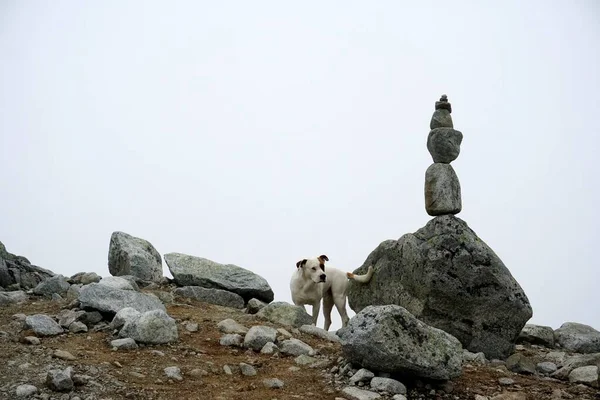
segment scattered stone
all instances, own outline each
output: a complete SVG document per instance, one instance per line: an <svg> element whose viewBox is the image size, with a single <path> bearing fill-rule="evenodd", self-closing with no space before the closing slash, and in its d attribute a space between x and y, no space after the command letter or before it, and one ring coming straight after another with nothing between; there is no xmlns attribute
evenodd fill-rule
<svg viewBox="0 0 600 400"><path fill-rule="evenodd" d="M551 374L557 371L557 366L555 363L551 362L541 362L536 365L536 370L541 373L547 375Z"/></svg>
<svg viewBox="0 0 600 400"><path fill-rule="evenodd" d="M224 333L232 333L245 335L248 331L248 328L238 323L232 319L226 319L216 324L219 330Z"/></svg>
<svg viewBox="0 0 600 400"><path fill-rule="evenodd" d="M531 359L520 353L515 353L509 357L506 361L506 365L507 369L513 372L523 374L534 374L536 369L535 365Z"/></svg>
<svg viewBox="0 0 600 400"><path fill-rule="evenodd" d="M272 342L267 342L262 348L260 351L261 354L266 354L270 355L272 354L279 353L279 347Z"/></svg>
<svg viewBox="0 0 600 400"><path fill-rule="evenodd" d="M52 336L57 335L63 333L63 330L57 322L49 316L42 314L35 314L37 315L27 316L25 322L25 327L34 331L37 335L44 336Z"/></svg>
<svg viewBox="0 0 600 400"><path fill-rule="evenodd" d="M189 375L194 377L199 378L205 376L207 376L209 373L205 370L197 368L196 369L192 369L189 373Z"/></svg>
<svg viewBox="0 0 600 400"><path fill-rule="evenodd" d="M16 396L19 398L24 398L29 397L37 393L38 391L37 387L33 385L27 384L22 384L24 385L19 385L16 389Z"/></svg>
<svg viewBox="0 0 600 400"><path fill-rule="evenodd" d="M371 389L381 392L386 392L392 394L406 394L407 392L405 385L398 381L390 378L378 377L374 377L370 383Z"/></svg>
<svg viewBox="0 0 600 400"><path fill-rule="evenodd" d="M359 382L370 382L371 379L375 377L374 373L367 369L363 368L360 368L354 375L350 377L349 382L353 384L357 384Z"/></svg>
<svg viewBox="0 0 600 400"><path fill-rule="evenodd" d="M595 353L600 352L600 332L590 326L578 323L571 322L567 322L554 332L555 341L563 348L569 351L580 353Z"/></svg>
<svg viewBox="0 0 600 400"><path fill-rule="evenodd" d="M223 371L224 371L226 375L232 375L233 373L233 372L230 366L228 365L224 365L223 367Z"/></svg>
<svg viewBox="0 0 600 400"><path fill-rule="evenodd" d="M279 346L281 353L296 356L303 355L301 354L311 355L315 354L314 349L309 345L299 339L292 338L284 341Z"/></svg>
<svg viewBox="0 0 600 400"><path fill-rule="evenodd" d="M69 328L68 328L71 333L83 333L88 331L88 327L83 323L79 321L76 321L69 325Z"/></svg>
<svg viewBox="0 0 600 400"><path fill-rule="evenodd" d="M189 332L196 332L199 330L199 326L198 323L189 322L185 324L185 329Z"/></svg>
<svg viewBox="0 0 600 400"><path fill-rule="evenodd" d="M54 357L60 359L68 361L72 361L76 360L76 357L74 355L67 351L61 350L56 350L53 354Z"/></svg>
<svg viewBox="0 0 600 400"><path fill-rule="evenodd" d="M303 366L307 366L312 365L317 362L317 359L306 354L302 354L302 355L297 356L294 360L296 364Z"/></svg>
<svg viewBox="0 0 600 400"><path fill-rule="evenodd" d="M248 301L247 306L247 312L250 314L255 314L267 305L267 303L261 301L255 298L253 298Z"/></svg>
<svg viewBox="0 0 600 400"><path fill-rule="evenodd" d="M404 395L400 394L397 394L392 397L392 400L407 400L407 399ZM487 398L483 399L486 400L487 400ZM478 398L474 399L477 400L477 399Z"/></svg>
<svg viewBox="0 0 600 400"><path fill-rule="evenodd" d="M79 374L73 374L72 377L73 382L75 386L84 386L91 382L92 381L92 377L87 375Z"/></svg>
<svg viewBox="0 0 600 400"><path fill-rule="evenodd" d="M439 329L431 327L420 321L402 307L394 305L368 306L351 319L347 327L339 330L343 352L347 359L373 370L393 373L398 372L431 379L446 380L461 375L462 355L462 347L456 338Z"/></svg>
<svg viewBox="0 0 600 400"><path fill-rule="evenodd" d="M580 367L573 369L569 375L569 381L572 383L579 383L597 388L599 385L599 371L598 366L594 365L595 366L588 366Z"/></svg>
<svg viewBox="0 0 600 400"><path fill-rule="evenodd" d="M275 329L268 326L252 326L246 334L244 340L244 347L249 348L256 351L260 351L266 343L270 342L274 343L276 339L276 335L277 331Z"/></svg>
<svg viewBox="0 0 600 400"><path fill-rule="evenodd" d="M323 329L311 324L306 324L308 325L303 325L299 328L300 332L315 336L320 338L326 340L333 342L339 342L339 337L335 333L329 332Z"/></svg>
<svg viewBox="0 0 600 400"><path fill-rule="evenodd" d="M118 329L122 328L125 323L129 321L134 320L140 317L141 313L133 308L129 307L125 307L117 312L111 321L110 325L112 329Z"/></svg>
<svg viewBox="0 0 600 400"><path fill-rule="evenodd" d="M379 394L369 391L357 388L358 387L348 386L343 389L342 392L349 400L374 400L382 398Z"/></svg>
<svg viewBox="0 0 600 400"><path fill-rule="evenodd" d="M51 390L62 392L67 392L72 390L74 385L72 378L72 370L70 367L63 370L53 369L48 372L46 378L46 383Z"/></svg>
<svg viewBox="0 0 600 400"><path fill-rule="evenodd" d="M220 345L225 346L231 346L240 347L243 345L244 339L241 335L237 334L224 334L220 339Z"/></svg>
<svg viewBox="0 0 600 400"><path fill-rule="evenodd" d="M564 362L561 368L551 375L553 378L565 380L568 379L569 375L574 369L585 366L600 365L600 353L593 353L591 354L581 354L572 356L567 358Z"/></svg>
<svg viewBox="0 0 600 400"><path fill-rule="evenodd" d="M79 283L82 285L87 285L91 283L99 283L102 278L101 276L94 272L90 272L88 273L84 273L78 277L78 282L75 283Z"/></svg>
<svg viewBox="0 0 600 400"><path fill-rule="evenodd" d="M265 387L273 389L278 389L283 388L284 384L284 382L276 378L268 378L270 379L265 379L262 381Z"/></svg>
<svg viewBox="0 0 600 400"><path fill-rule="evenodd" d="M64 328L69 328L71 324L79 320L86 314L85 311L77 310L62 310L56 317L58 320L58 324Z"/></svg>
<svg viewBox="0 0 600 400"><path fill-rule="evenodd" d="M175 366L170 366L172 367L167 367L163 370L168 379L173 379L177 381L182 381L183 379L180 368Z"/></svg>
<svg viewBox="0 0 600 400"><path fill-rule="evenodd" d="M101 313L97 311L86 311L86 313L80 320L89 328L99 323L103 320L103 317Z"/></svg>
<svg viewBox="0 0 600 400"><path fill-rule="evenodd" d="M50 297L53 294L66 295L67 292L70 286L65 277L61 275L56 275L41 282L33 289L33 293L37 295Z"/></svg>
<svg viewBox="0 0 600 400"><path fill-rule="evenodd" d="M103 277L98 283L100 285L107 286L114 289L125 290L136 290L130 281L122 277L114 276Z"/></svg>
<svg viewBox="0 0 600 400"><path fill-rule="evenodd" d="M40 345L41 341L40 342L39 338L32 336L27 336L23 338L23 343L31 345Z"/></svg>
<svg viewBox="0 0 600 400"><path fill-rule="evenodd" d="M242 374L246 376L253 376L257 375L257 370L251 365L244 363L240 363L239 366Z"/></svg>
<svg viewBox="0 0 600 400"><path fill-rule="evenodd" d="M132 275L145 281L161 282L163 275L161 256L151 243L143 239L134 237L128 234L121 232L114 232L111 236L109 248L108 263L109 271L113 276Z"/></svg>
<svg viewBox="0 0 600 400"><path fill-rule="evenodd" d="M463 352L463 360L467 362L470 362L478 364L483 365L487 362L485 355L483 352L474 353L467 351L469 350L464 349Z"/></svg>
<svg viewBox="0 0 600 400"><path fill-rule="evenodd" d="M166 313L165 307L157 297L131 290L125 290L115 289L105 285L101 285L97 283L93 283L83 287L80 293L79 300L82 308L90 308L101 312L115 314L123 308L130 307L140 312L146 312L152 310L161 310Z"/></svg>
<svg viewBox="0 0 600 400"><path fill-rule="evenodd" d="M303 325L312 324L312 317L308 314L306 312L304 308L300 306L296 306L285 302L274 302L269 304L260 310L256 315L269 321L278 324L295 327L300 327Z"/></svg>
<svg viewBox="0 0 600 400"><path fill-rule="evenodd" d="M501 377L503 378L499 378L498 381L501 386L509 386L514 384L515 382L513 379L505 377Z"/></svg>
<svg viewBox="0 0 600 400"><path fill-rule="evenodd" d="M134 339L130 338L123 338L121 339L116 339L111 341L110 344L112 348L116 348L118 350L127 350L136 349L139 347L138 346Z"/></svg>
<svg viewBox="0 0 600 400"><path fill-rule="evenodd" d="M164 310L151 310L143 313L137 318L127 321L119 333L119 336L123 338L131 338L140 343L153 344L161 344L174 342L178 340L178 333L175 320L168 315Z"/></svg>
<svg viewBox="0 0 600 400"><path fill-rule="evenodd" d="M22 291L18 291L4 292L0 291L0 306L4 306L10 304L21 303L27 301L28 297L26 293Z"/></svg>
<svg viewBox="0 0 600 400"><path fill-rule="evenodd" d="M522 343L524 342L534 344L542 345L550 348L554 348L554 331L551 327L547 326L543 326L531 324L526 324L519 335L517 339L517 343Z"/></svg>
<svg viewBox="0 0 600 400"><path fill-rule="evenodd" d="M493 397L489 400L527 400L527 396L525 393L517 392L507 392L500 394Z"/></svg>
<svg viewBox="0 0 600 400"><path fill-rule="evenodd" d="M244 299L239 295L230 291L212 288L206 288L198 286L186 286L175 289L174 292L175 296L190 298L200 301L221 306L240 309L244 307Z"/></svg>
<svg viewBox="0 0 600 400"><path fill-rule="evenodd" d="M546 354L545 359L546 360L554 363L558 366L562 366L564 362L566 357L566 353L564 352L550 352Z"/></svg>
<svg viewBox="0 0 600 400"><path fill-rule="evenodd" d="M71 284L66 294L66 299L70 301L72 301L78 299L81 289L83 285L79 284L73 284L72 286Z"/></svg>

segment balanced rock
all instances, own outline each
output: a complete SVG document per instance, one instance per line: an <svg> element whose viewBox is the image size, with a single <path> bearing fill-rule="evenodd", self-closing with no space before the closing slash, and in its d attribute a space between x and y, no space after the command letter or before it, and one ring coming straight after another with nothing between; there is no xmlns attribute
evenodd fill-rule
<svg viewBox="0 0 600 400"><path fill-rule="evenodd" d="M595 353L600 352L600 332L590 326L583 324L571 322L567 322L554 332L555 341L563 348L569 351L581 353Z"/></svg>
<svg viewBox="0 0 600 400"><path fill-rule="evenodd" d="M430 122L430 129L443 128L453 128L453 123L451 115L449 110L444 109L439 109L434 111L432 118Z"/></svg>
<svg viewBox="0 0 600 400"><path fill-rule="evenodd" d="M425 179L425 201L427 213L432 216L436 216L450 214L454 215L460 212L462 207L460 182L453 168L450 164L434 163L427 169Z"/></svg>
<svg viewBox="0 0 600 400"><path fill-rule="evenodd" d="M132 290L122 290L113 288L109 286L93 283L83 287L79 295L79 300L81 308L89 308L102 312L114 314L123 308L130 307L140 312L145 312L151 310L159 310L166 311L165 307L157 297L149 295Z"/></svg>
<svg viewBox="0 0 600 400"><path fill-rule="evenodd" d="M504 359L512 353L515 341L525 324L532 317L532 309L524 292L497 255L460 219L450 215L444 215L432 219L422 228L413 234L406 234L398 240L388 240L381 243L368 257L363 265L353 273L365 274L368 266L373 265L375 270L370 283L360 284L350 281L348 297L350 307L357 313L369 305L397 304L403 307L425 323L443 330L456 337L466 349L474 353L483 352L490 359Z"/></svg>
<svg viewBox="0 0 600 400"><path fill-rule="evenodd" d="M221 306L240 309L244 307L244 299L238 294L228 291L219 289L196 286L186 286L184 287L176 288L173 293L177 296L195 299L204 302Z"/></svg>
<svg viewBox="0 0 600 400"><path fill-rule="evenodd" d="M142 280L147 281L160 282L163 276L161 256L151 243L143 239L134 237L124 232L114 232L111 236L109 248L108 264L110 273L115 276L128 275L132 275Z"/></svg>
<svg viewBox="0 0 600 400"><path fill-rule="evenodd" d="M427 325L416 318L404 308L396 305L385 305L383 306L368 306L351 319L347 327L343 328L338 332L345 357L350 361L367 369L393 373L398 373L423 378L445 380L461 375L462 353L462 347L459 341L451 335L439 329Z"/></svg>
<svg viewBox="0 0 600 400"><path fill-rule="evenodd" d="M427 143L427 147L433 159L434 163L444 163L448 164L455 160L460 155L460 146L462 142L463 136L462 132L459 131L452 128L444 127L440 127L431 130L428 136Z"/></svg>
<svg viewBox="0 0 600 400"><path fill-rule="evenodd" d="M220 264L204 258L196 257L178 253L170 253L163 255L176 284L180 286L197 286L220 289L236 293L242 297L246 302L253 297L266 302L271 302L274 298L274 293L266 280L260 276L248 270L232 264Z"/></svg>

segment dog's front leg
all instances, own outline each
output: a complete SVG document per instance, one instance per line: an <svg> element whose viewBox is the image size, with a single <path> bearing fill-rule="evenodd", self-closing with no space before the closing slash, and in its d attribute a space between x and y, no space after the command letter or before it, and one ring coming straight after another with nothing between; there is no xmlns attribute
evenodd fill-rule
<svg viewBox="0 0 600 400"><path fill-rule="evenodd" d="M314 303L313 302L312 309L313 325L317 326L318 315L319 315L321 303L320 300L318 302Z"/></svg>

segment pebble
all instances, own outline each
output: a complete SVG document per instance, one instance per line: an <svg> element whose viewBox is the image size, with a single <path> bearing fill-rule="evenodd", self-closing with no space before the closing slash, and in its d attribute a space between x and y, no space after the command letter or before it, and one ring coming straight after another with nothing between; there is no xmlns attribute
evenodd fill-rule
<svg viewBox="0 0 600 400"><path fill-rule="evenodd" d="M166 367L164 370L165 375L170 379L173 379L178 381L182 381L183 379L180 368L175 366L170 366L172 367Z"/></svg>
<svg viewBox="0 0 600 400"><path fill-rule="evenodd" d="M27 397L32 396L32 395L37 393L38 391L37 387L33 385L27 384L23 384L25 385L21 385L16 388L16 396L19 397Z"/></svg>
<svg viewBox="0 0 600 400"><path fill-rule="evenodd" d="M267 379L264 379L262 382L265 387L273 389L278 389L283 388L284 384L284 382L276 378L271 378Z"/></svg>
<svg viewBox="0 0 600 400"><path fill-rule="evenodd" d="M240 363L239 366L242 374L246 376L253 376L257 375L257 370L251 365L244 363Z"/></svg>
<svg viewBox="0 0 600 400"><path fill-rule="evenodd" d="M74 355L67 351L61 350L56 350L53 354L54 357L57 358L68 361L72 361L76 360L76 357Z"/></svg>

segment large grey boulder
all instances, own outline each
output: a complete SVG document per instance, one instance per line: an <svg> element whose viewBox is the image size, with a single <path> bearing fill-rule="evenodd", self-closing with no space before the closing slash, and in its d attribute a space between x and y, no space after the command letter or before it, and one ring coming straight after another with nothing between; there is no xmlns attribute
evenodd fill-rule
<svg viewBox="0 0 600 400"><path fill-rule="evenodd" d="M34 288L41 282L55 275L52 271L36 266L31 264L27 258L9 253L0 241L0 287L12 290L16 290L20 289L25 290Z"/></svg>
<svg viewBox="0 0 600 400"><path fill-rule="evenodd" d="M248 270L232 264L220 264L210 260L178 253L168 253L163 256L173 277L178 286L197 286L227 290L238 294L247 302L253 297L269 303L274 300L274 293L266 280L260 276Z"/></svg>
<svg viewBox="0 0 600 400"><path fill-rule="evenodd" d="M572 371L569 375L569 381L572 383L581 383L590 386L595 387L599 387L599 370L598 366L586 366L577 368Z"/></svg>
<svg viewBox="0 0 600 400"><path fill-rule="evenodd" d="M54 336L63 333L63 329L54 319L47 315L41 314L37 314L35 315L27 316L25 320L25 328L33 330L37 335L42 336Z"/></svg>
<svg viewBox="0 0 600 400"><path fill-rule="evenodd" d="M406 234L398 240L384 241L370 254L363 265L354 272L358 274L365 274L369 265L374 265L374 273L370 282L364 285L350 280L348 298L350 307L357 313L368 305L399 304L425 323L443 330L456 337L466 349L474 353L482 352L490 359L504 359L513 353L515 341L525 324L532 317L532 310L525 293L499 258L461 219L448 215L431 219L427 225L413 234Z"/></svg>
<svg viewBox="0 0 600 400"><path fill-rule="evenodd" d="M22 291L13 291L9 292L0 292L0 306L5 306L11 304L19 303L27 301L28 297L26 293Z"/></svg>
<svg viewBox="0 0 600 400"><path fill-rule="evenodd" d="M425 179L425 202L426 210L429 215L434 216L449 214L457 214L462 210L461 189L459 180L453 168L450 164L434 163L427 169Z"/></svg>
<svg viewBox="0 0 600 400"><path fill-rule="evenodd" d="M284 302L274 302L269 304L256 313L257 316L278 324L296 327L300 327L303 325L312 324L312 317L307 313L303 307L294 305Z"/></svg>
<svg viewBox="0 0 600 400"><path fill-rule="evenodd" d="M339 330L343 353L348 360L367 369L392 373L397 373L422 378L445 380L461 375L462 347L459 341L449 334L439 329L427 325L416 318L402 307L395 305L367 306L349 321L348 326Z"/></svg>
<svg viewBox="0 0 600 400"><path fill-rule="evenodd" d="M456 159L460 152L460 146L464 135L459 131L449 127L440 127L431 130L428 136L427 147L435 163L444 163L448 164Z"/></svg>
<svg viewBox="0 0 600 400"><path fill-rule="evenodd" d="M122 290L113 288L109 286L93 283L82 287L79 297L80 308L93 309L101 312L114 314L123 308L130 307L140 312L144 312L152 310L159 310L166 311L165 307L157 297L152 296L132 290Z"/></svg>
<svg viewBox="0 0 600 400"><path fill-rule="evenodd" d="M563 348L569 351L580 353L595 353L600 352L600 332L590 326L583 324L571 322L565 322L561 327L554 331L554 340Z"/></svg>
<svg viewBox="0 0 600 400"><path fill-rule="evenodd" d="M61 275L56 275L41 282L33 289L33 293L37 295L44 296L50 296L55 293L60 295L65 296L70 286L65 277Z"/></svg>
<svg viewBox="0 0 600 400"><path fill-rule="evenodd" d="M225 290L210 288L206 288L198 286L186 286L184 287L176 288L173 293L177 296L195 299L201 301L212 304L228 307L240 309L244 307L244 299L238 294Z"/></svg>
<svg viewBox="0 0 600 400"><path fill-rule="evenodd" d="M161 256L151 243L143 239L132 236L126 233L116 231L111 236L109 248L108 263L109 271L113 276L132 275L144 281L149 281L160 282L163 276Z"/></svg>
<svg viewBox="0 0 600 400"><path fill-rule="evenodd" d="M520 333L517 339L517 343L528 343L542 345L550 348L554 348L554 331L551 327L531 324L526 324Z"/></svg>
<svg viewBox="0 0 600 400"><path fill-rule="evenodd" d="M120 338L129 338L133 339L137 342L149 344L163 344L177 341L178 337L178 332L175 320L168 315L164 310L152 310L143 313L126 321L119 333Z"/></svg>
<svg viewBox="0 0 600 400"><path fill-rule="evenodd" d="M582 367L596 365L600 365L600 353L592 353L590 354L580 354L569 357L562 363L562 367L552 374L552 377L558 379L567 379L572 371L577 368Z"/></svg>

